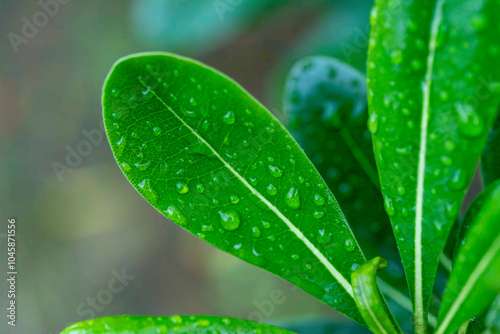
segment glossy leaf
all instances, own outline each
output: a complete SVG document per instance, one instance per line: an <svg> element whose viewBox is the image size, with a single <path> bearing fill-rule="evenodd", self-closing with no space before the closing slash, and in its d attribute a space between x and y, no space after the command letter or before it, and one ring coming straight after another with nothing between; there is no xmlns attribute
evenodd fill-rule
<svg viewBox="0 0 500 334"><path fill-rule="evenodd" d="M496 113L499 99L496 82L500 81L500 67L491 65L496 61L500 47L500 31L495 16L500 10L500 4L497 0L433 1L404 1L378 0L373 10L367 76L370 117L368 125L373 135L374 147L386 208L394 229L400 231L397 240L413 301L416 333L425 332L429 305L439 257L442 252L450 230L459 212L460 207Z"/></svg>
<svg viewBox="0 0 500 334"><path fill-rule="evenodd" d="M369 328L376 334L397 334L402 332L398 325L395 321L390 311L386 306L386 303L379 290L376 278L377 272L387 266L387 260L377 257L358 267L352 274L352 283L356 304Z"/></svg>
<svg viewBox="0 0 500 334"><path fill-rule="evenodd" d="M132 185L159 211L184 228L221 249L288 280L355 320L363 322L354 302L350 279L351 271L365 260L335 198L301 149L281 125L264 107L232 80L220 73L200 63L170 54L138 54L122 59L115 64L106 81L103 100L106 131L117 162Z"/></svg>
<svg viewBox="0 0 500 334"><path fill-rule="evenodd" d="M436 334L451 333L469 319L480 314L489 307L500 290L500 241L500 180L489 186L472 204L464 220L464 224L470 226L457 254L454 267L447 285L439 315L439 323Z"/></svg>
<svg viewBox="0 0 500 334"><path fill-rule="evenodd" d="M486 186L499 179L500 179L500 118L498 118L494 126L494 127L490 133L481 159L482 173L485 186Z"/></svg>
<svg viewBox="0 0 500 334"><path fill-rule="evenodd" d="M370 133L366 126L368 118L365 77L355 69L333 58L319 56L305 58L295 64L288 77L284 97L284 109L289 119L288 129L314 164L329 187L335 195L361 246L367 256L372 257L379 255L389 259L389 274L383 275L384 279L394 285L400 290L406 289L403 270L400 263L400 259L396 252L396 244L388 217L385 211L378 178Z"/></svg>
<svg viewBox="0 0 500 334"><path fill-rule="evenodd" d="M79 322L66 328L61 334L140 334L144 333L165 334L175 333L196 334L209 334L216 333L239 334L252 334L256 333L269 334L288 334L293 333L283 329L254 322L240 319L226 318L211 316L182 316L160 317L138 316L124 316L116 316L99 318L91 320Z"/></svg>
<svg viewBox="0 0 500 334"><path fill-rule="evenodd" d="M494 302L491 307L488 311L485 318L485 323L489 330L489 333L494 334L500 334L500 295L499 293L496 297Z"/></svg>

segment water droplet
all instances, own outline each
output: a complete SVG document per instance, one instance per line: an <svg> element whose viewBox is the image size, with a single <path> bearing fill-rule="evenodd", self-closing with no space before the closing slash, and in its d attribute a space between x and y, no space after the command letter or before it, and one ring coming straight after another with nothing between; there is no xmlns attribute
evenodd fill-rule
<svg viewBox="0 0 500 334"><path fill-rule="evenodd" d="M235 122L235 113L234 115L233 111L228 111L223 117L223 122L229 125L234 124Z"/></svg>
<svg viewBox="0 0 500 334"><path fill-rule="evenodd" d="M257 227L253 226L255 227L252 227L252 236L255 238L259 238L261 235L261 230Z"/></svg>
<svg viewBox="0 0 500 334"><path fill-rule="evenodd" d="M234 195L230 195L230 200L233 204L237 204L239 201L240 200L238 196Z"/></svg>
<svg viewBox="0 0 500 334"><path fill-rule="evenodd" d="M156 204L158 197L157 193L153 190L153 188L149 179L145 179L136 185L142 190L141 194L152 204Z"/></svg>
<svg viewBox="0 0 500 334"><path fill-rule="evenodd" d="M482 118L479 114L475 113L473 107L469 105L457 104L456 109L459 116L459 129L462 134L467 137L476 137L482 134L484 130L484 122Z"/></svg>
<svg viewBox="0 0 500 334"><path fill-rule="evenodd" d="M470 22L473 28L479 31L481 31L485 29L488 25L488 20L486 16L482 14L475 14L470 20Z"/></svg>
<svg viewBox="0 0 500 334"><path fill-rule="evenodd" d="M349 252L351 252L355 250L356 246L355 242L351 239L346 239L345 243L344 244L344 248Z"/></svg>
<svg viewBox="0 0 500 334"><path fill-rule="evenodd" d="M273 184L269 184L267 188L266 187L266 192L271 196L275 196L277 193L277 189Z"/></svg>
<svg viewBox="0 0 500 334"><path fill-rule="evenodd" d="M291 257L292 260L296 260L300 259L300 256L297 254L292 254Z"/></svg>
<svg viewBox="0 0 500 334"><path fill-rule="evenodd" d="M325 213L324 211L320 211L316 210L313 215L315 217L313 218L319 219L323 217Z"/></svg>
<svg viewBox="0 0 500 334"><path fill-rule="evenodd" d="M388 196L384 196L384 203L386 211L389 216L394 216L395 214L395 210L393 202Z"/></svg>
<svg viewBox="0 0 500 334"><path fill-rule="evenodd" d="M453 141L449 140L447 140L446 142L445 140L444 146L447 151L453 151L455 148L455 143Z"/></svg>
<svg viewBox="0 0 500 334"><path fill-rule="evenodd" d="M300 207L300 196L298 190L292 186L285 196L285 202L290 208L295 209L299 209Z"/></svg>
<svg viewBox="0 0 500 334"><path fill-rule="evenodd" d="M368 127L369 131L373 134L376 134L378 127L378 115L374 112L373 111L370 115L368 122Z"/></svg>
<svg viewBox="0 0 500 334"><path fill-rule="evenodd" d="M196 100L192 97L191 96L190 101L191 106L197 106L197 104Z"/></svg>
<svg viewBox="0 0 500 334"><path fill-rule="evenodd" d="M262 221L263 226L265 229L269 229L271 226L271 224L270 223L266 221Z"/></svg>
<svg viewBox="0 0 500 334"><path fill-rule="evenodd" d="M400 184L397 188L397 191L399 195L403 196L405 193L405 188L401 185Z"/></svg>
<svg viewBox="0 0 500 334"><path fill-rule="evenodd" d="M203 193L205 188L203 184L196 184L196 189L199 193Z"/></svg>
<svg viewBox="0 0 500 334"><path fill-rule="evenodd" d="M161 128L157 127L154 127L153 130L153 132L155 136L159 136L160 135L162 131Z"/></svg>
<svg viewBox="0 0 500 334"><path fill-rule="evenodd" d="M414 59L413 61L412 59L410 66L411 64L411 66L414 70L418 70L422 68L422 62L420 60L416 59Z"/></svg>
<svg viewBox="0 0 500 334"><path fill-rule="evenodd" d="M208 225L203 225L201 226L201 230L204 232L210 232L214 230L214 227L210 224Z"/></svg>
<svg viewBox="0 0 500 334"><path fill-rule="evenodd" d="M396 50L398 49L394 50L393 50L390 55L391 59L394 64L400 64L402 61L402 54L401 50Z"/></svg>
<svg viewBox="0 0 500 334"><path fill-rule="evenodd" d="M441 158L440 158L442 163L446 166L451 166L453 164L453 160L448 156L445 155L441 156Z"/></svg>
<svg viewBox="0 0 500 334"><path fill-rule="evenodd" d="M278 178L282 176L283 173L281 169L280 168L275 166L269 165L268 167L271 175L274 177Z"/></svg>
<svg viewBox="0 0 500 334"><path fill-rule="evenodd" d="M326 244L330 242L332 238L332 234L328 231L324 230L319 230L319 232L317 238L316 238L319 243L322 244Z"/></svg>
<svg viewBox="0 0 500 334"><path fill-rule="evenodd" d="M320 195L319 194L315 194L314 197L314 203L318 206L323 206L325 202L324 198Z"/></svg>
<svg viewBox="0 0 500 334"><path fill-rule="evenodd" d="M120 166L123 171L127 172L131 170L131 169L130 165L124 162L123 162L119 164L121 165Z"/></svg>
<svg viewBox="0 0 500 334"><path fill-rule="evenodd" d="M144 171L148 169L151 163L150 160L149 162L143 163L142 164L138 163L134 164L134 166L138 168L140 171Z"/></svg>
<svg viewBox="0 0 500 334"><path fill-rule="evenodd" d="M187 184L185 182L179 181L176 184L176 188L177 192L181 194L185 194L189 192L189 188Z"/></svg>
<svg viewBox="0 0 500 334"><path fill-rule="evenodd" d="M467 177L467 173L461 169L457 169L454 173L451 180L448 182L450 188L454 190L461 190L465 188L466 186Z"/></svg>
<svg viewBox="0 0 500 334"><path fill-rule="evenodd" d="M183 226L187 225L187 221L185 217L178 208L173 205L171 205L167 208L168 209L163 211L166 216L171 220L176 223L182 226Z"/></svg>
<svg viewBox="0 0 500 334"><path fill-rule="evenodd" d="M240 223L240 218L239 214L236 210L230 209L226 209L228 210L223 210L219 211L220 219L221 226L225 229L231 231L235 230L239 227Z"/></svg>

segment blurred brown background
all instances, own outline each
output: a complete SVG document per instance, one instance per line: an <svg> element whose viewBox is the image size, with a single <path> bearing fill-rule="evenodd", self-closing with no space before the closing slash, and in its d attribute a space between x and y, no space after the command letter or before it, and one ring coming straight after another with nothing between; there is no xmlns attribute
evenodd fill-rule
<svg viewBox="0 0 500 334"><path fill-rule="evenodd" d="M183 314L204 314L248 318L279 325L319 318L342 322L348 320L312 297L270 274L219 251L184 231L157 212L130 186L115 163L101 126L101 89L105 76L115 60L130 53L145 51L170 51L198 59L233 77L283 120L280 95L286 73L295 61L306 55L333 55L363 70L368 36L368 14L372 3L368 0L350 1L217 0L55 1L2 0L0 6L0 110L0 176L1 215L0 236L0 310L0 333L57 333L70 323L94 317L122 314L162 315ZM9 216L17 219L17 305L17 325L14 329L6 324L6 227ZM271 293L275 288L283 292L285 303L269 303Z"/></svg>

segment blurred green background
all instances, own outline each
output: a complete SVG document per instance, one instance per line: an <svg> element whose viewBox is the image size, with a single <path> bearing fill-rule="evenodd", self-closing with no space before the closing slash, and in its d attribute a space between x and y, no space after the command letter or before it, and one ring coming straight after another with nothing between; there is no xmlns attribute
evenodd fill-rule
<svg viewBox="0 0 500 334"><path fill-rule="evenodd" d="M220 251L189 234L157 212L128 184L115 162L101 126L101 89L105 76L115 60L130 53L145 51L171 51L200 60L227 74L239 82L283 121L281 94L285 77L294 62L306 55L331 55L364 70L369 29L368 16L372 3L368 0L320 0L298 1L270 0L141 0L130 1L60 0L2 0L0 4L0 109L0 146L1 150L0 171L1 220L0 235L0 306L1 310L0 333L58 333L70 323L94 317L122 314L155 315L190 314L220 315L250 319L293 328L302 333L321 333L298 323L321 324L331 329L331 323L352 324L349 320L307 294L276 277ZM6 325L6 224L9 217L17 219L17 305L17 327ZM270 296L275 289L282 291L284 303L273 303ZM344 327L343 333L361 333L360 327Z"/></svg>

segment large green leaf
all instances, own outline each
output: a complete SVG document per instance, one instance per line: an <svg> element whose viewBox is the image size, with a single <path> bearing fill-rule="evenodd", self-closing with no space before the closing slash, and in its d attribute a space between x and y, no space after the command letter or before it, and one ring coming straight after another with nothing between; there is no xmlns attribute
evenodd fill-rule
<svg viewBox="0 0 500 334"><path fill-rule="evenodd" d="M390 268L383 278L401 290L406 289L403 270L396 249L396 244L388 217L385 211L378 178L370 133L366 125L368 118L365 77L355 69L335 59L322 56L304 58L295 64L288 76L284 96L284 109L289 119L288 128L317 169L335 195L365 254L370 257L380 255L389 260Z"/></svg>
<svg viewBox="0 0 500 334"><path fill-rule="evenodd" d="M106 81L103 98L105 126L112 149L119 166L133 186L158 210L179 225L215 246L292 282L331 306L358 321L363 322L354 302L350 278L351 272L365 260L335 198L301 149L276 119L260 104L237 84L222 74L195 61L169 54L139 54L122 59L115 64Z"/></svg>
<svg viewBox="0 0 500 334"><path fill-rule="evenodd" d="M439 314L439 325L436 334L450 333L466 321L486 310L492 303L495 297L500 291L500 231L500 180L488 187L472 204L464 220L464 224L468 227L467 232L458 252L453 269L443 299Z"/></svg>
<svg viewBox="0 0 500 334"><path fill-rule="evenodd" d="M373 10L367 76L370 117L368 126L372 132L375 152L386 208L392 222L413 300L416 332L425 332L428 309L439 257L442 252L449 232L457 216L468 185L472 178L476 165L495 116L498 103L498 91L493 91L500 78L500 66L492 66L500 53L500 32L495 16L500 10L500 3L496 0L452 0L406 1L378 0Z"/></svg>
<svg viewBox="0 0 500 334"><path fill-rule="evenodd" d="M360 311L368 326L375 334L397 334L402 332L386 305L384 298L381 294L377 283L376 276L377 272L387 266L387 261L381 257L376 257L356 269L352 274L352 284L356 302Z"/></svg>
<svg viewBox="0 0 500 334"><path fill-rule="evenodd" d="M498 118L492 130L489 135L482 157L481 162L483 179L486 186L490 184L496 180L500 179L500 118Z"/></svg>
<svg viewBox="0 0 500 334"><path fill-rule="evenodd" d="M216 317L214 316L182 316L160 317L138 316L123 316L104 317L76 323L63 330L60 334L144 334L148 333L161 334L179 333L192 334L211 334L215 333L238 334L253 334L257 333L268 334L288 334L293 333L283 329L254 322L240 319Z"/></svg>

